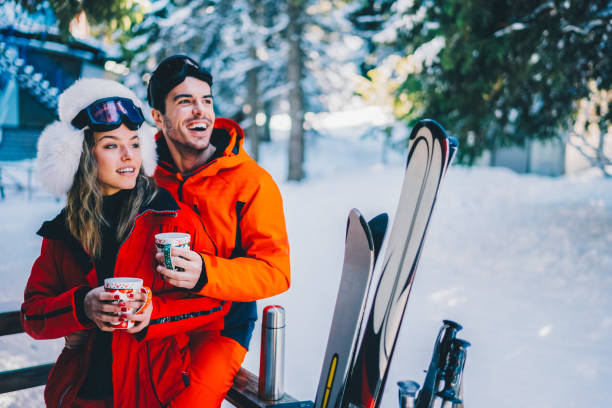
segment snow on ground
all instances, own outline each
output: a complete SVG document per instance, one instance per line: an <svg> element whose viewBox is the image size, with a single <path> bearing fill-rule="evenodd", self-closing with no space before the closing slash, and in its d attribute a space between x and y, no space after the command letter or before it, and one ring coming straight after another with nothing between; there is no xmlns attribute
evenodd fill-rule
<svg viewBox="0 0 612 408"><path fill-rule="evenodd" d="M471 342L465 372L465 402L469 407L565 407L611 407L612 399L607 389L612 378L612 267L612 181L599 178L551 178L517 174L498 168L466 168L455 166L450 169L434 213L395 352L382 404L386 408L397 407L397 380L414 379L422 384L438 330L443 319L452 319L465 326L459 336ZM283 193L292 257L292 287L287 293L260 302L260 309L269 304L283 304L287 314L287 345L285 389L299 399L314 399L340 277L346 216L356 206L368 219L384 211L394 214L402 175L402 157L395 155L389 165L379 165L380 149L373 141L356 142L349 131L336 136L310 139L307 161L308 179L302 183L283 182L286 172L285 144L281 141L265 146L261 153L263 165L275 176ZM7 191L7 198L0 202L0 224L4 237L0 252L0 311L18 309L31 264L39 252L40 241L34 234L42 221L53 216L63 204L37 190L29 202L24 192ZM0 369L6 370L55 360L63 341L35 341L21 334L0 337ZM0 407L34 407L42 405L42 388L0 395ZM257 326L245 366L258 373L260 330Z"/></svg>

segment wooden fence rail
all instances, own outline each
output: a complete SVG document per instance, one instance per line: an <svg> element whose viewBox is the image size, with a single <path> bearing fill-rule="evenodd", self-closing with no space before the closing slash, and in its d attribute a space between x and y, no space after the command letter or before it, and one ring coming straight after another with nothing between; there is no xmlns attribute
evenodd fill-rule
<svg viewBox="0 0 612 408"><path fill-rule="evenodd" d="M294 398L286 393L282 399L275 401L267 401L261 400L258 396L258 377L246 369L241 368L234 381L234 385L229 391L225 399L237 408L263 408L273 406L290 406L296 408L301 408L312 407L312 402L299 402ZM40 365L8 371L0 372L0 394L20 390L31 388L45 384L49 373L53 366L53 363L49 363ZM20 322L19 315L19 311L12 311L8 312L0 313L0 336L22 333L23 329Z"/></svg>

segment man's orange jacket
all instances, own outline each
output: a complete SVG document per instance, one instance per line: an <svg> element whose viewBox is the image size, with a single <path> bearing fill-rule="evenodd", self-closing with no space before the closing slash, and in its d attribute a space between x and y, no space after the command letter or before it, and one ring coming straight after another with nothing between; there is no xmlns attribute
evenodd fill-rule
<svg viewBox="0 0 612 408"><path fill-rule="evenodd" d="M255 162L243 149L244 133L238 124L229 119L217 118L215 122L211 142L217 149L211 160L190 174L181 174L172 159L165 140L161 133L157 134L158 167L155 174L157 183L171 192L174 197L187 205L200 215L205 229L212 239L216 247L215 255L203 254L205 268L202 277L194 290L201 295L218 299L233 301L231 310L225 319L225 329L221 334L234 339L247 348L254 323L257 317L254 301L282 293L290 287L289 245L286 230L282 200L278 187L270 175Z"/></svg>

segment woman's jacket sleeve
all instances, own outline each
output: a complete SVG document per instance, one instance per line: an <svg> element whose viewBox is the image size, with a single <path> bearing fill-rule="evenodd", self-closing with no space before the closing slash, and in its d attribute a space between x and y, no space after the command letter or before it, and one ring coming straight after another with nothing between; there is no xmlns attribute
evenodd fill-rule
<svg viewBox="0 0 612 408"><path fill-rule="evenodd" d="M25 332L36 339L50 339L63 337L73 332L94 327L94 323L85 316L83 305L83 301L86 294L91 289L88 285L77 286L66 290L59 267L60 247L61 243L57 241L43 238L41 253L33 265L31 273L27 283L24 295L24 302L21 307L21 321Z"/></svg>

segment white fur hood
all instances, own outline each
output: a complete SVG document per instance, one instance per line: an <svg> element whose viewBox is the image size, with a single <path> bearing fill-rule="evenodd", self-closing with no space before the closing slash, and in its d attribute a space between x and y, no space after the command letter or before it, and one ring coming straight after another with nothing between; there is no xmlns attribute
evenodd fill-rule
<svg viewBox="0 0 612 408"><path fill-rule="evenodd" d="M52 123L45 128L38 139L38 148L35 166L38 178L45 189L57 196L67 193L72 185L79 163L82 151L84 132L73 127L70 123L80 111L99 99L116 96L132 99L135 105L143 109L143 104L132 91L120 83L109 80L94 78L86 78L77 81L59 96L58 113L60 120ZM147 176L153 176L157 163L157 158L155 138L155 130L145 122L138 130L140 149L142 157L142 169Z"/></svg>

